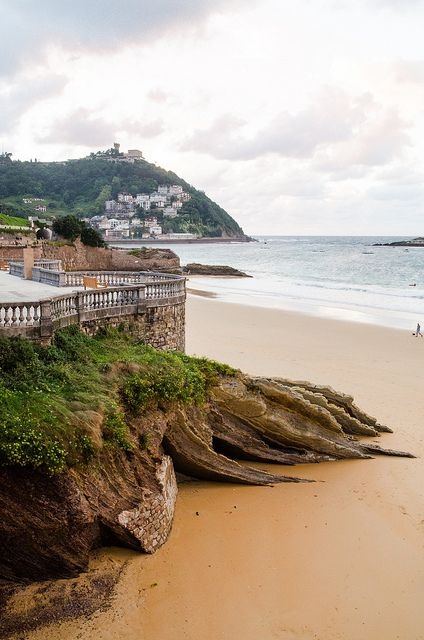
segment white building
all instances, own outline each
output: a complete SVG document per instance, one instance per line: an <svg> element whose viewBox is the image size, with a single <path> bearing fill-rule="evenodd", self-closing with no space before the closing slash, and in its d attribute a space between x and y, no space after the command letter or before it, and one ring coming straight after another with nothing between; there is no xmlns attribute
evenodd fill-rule
<svg viewBox="0 0 424 640"><path fill-rule="evenodd" d="M134 149L130 149L132 150L128 150L127 154L125 154L127 158L134 161L137 160L141 160L145 158L143 158L143 154L140 150Z"/></svg>
<svg viewBox="0 0 424 640"><path fill-rule="evenodd" d="M141 204L144 202L148 202L150 201L150 197L149 194L142 193L140 194L136 194L135 199L135 203L137 204Z"/></svg>
<svg viewBox="0 0 424 640"><path fill-rule="evenodd" d="M118 194L118 202L127 203L133 203L134 199L132 195L131 194L126 192L123 192Z"/></svg>
<svg viewBox="0 0 424 640"><path fill-rule="evenodd" d="M166 238L170 239L179 240L187 240L196 239L197 235L196 234L188 233L170 233L166 235Z"/></svg>
<svg viewBox="0 0 424 640"><path fill-rule="evenodd" d="M142 207L144 211L149 211L150 209L150 196L147 194L137 194L135 198L135 204Z"/></svg>
<svg viewBox="0 0 424 640"><path fill-rule="evenodd" d="M178 185L170 185L169 188L168 192L170 196L178 196L183 194L183 190L182 186Z"/></svg>
<svg viewBox="0 0 424 640"><path fill-rule="evenodd" d="M156 235L154 236L162 235L162 227L159 225L152 225L147 227L147 231L148 231L150 235Z"/></svg>
<svg viewBox="0 0 424 640"><path fill-rule="evenodd" d="M176 208L173 206L166 206L163 211L163 213L164 217L173 218L177 217L178 216L178 212Z"/></svg>
<svg viewBox="0 0 424 640"><path fill-rule="evenodd" d="M166 199L161 195L156 192L155 192L150 195L150 204L155 203L158 208L162 208L164 207L166 203Z"/></svg>

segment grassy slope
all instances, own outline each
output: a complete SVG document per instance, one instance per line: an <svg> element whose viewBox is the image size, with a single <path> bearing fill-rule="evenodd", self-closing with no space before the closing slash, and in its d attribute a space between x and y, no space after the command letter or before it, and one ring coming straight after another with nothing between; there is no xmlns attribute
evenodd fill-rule
<svg viewBox="0 0 424 640"><path fill-rule="evenodd" d="M143 444L132 440L127 424L127 418L156 405L175 401L200 403L205 400L208 387L219 375L231 372L230 368L205 359L191 358L183 354L158 351L136 341L129 336L118 331L105 332L94 338L87 337L74 327L57 332L53 346L40 347L27 340L0 338L0 414L2 418L0 429L0 465L14 465L35 468L50 474L59 473L70 467L88 463L99 453L99 445L91 437L89 425L95 412L100 424L102 446L113 446L127 451Z"/></svg>

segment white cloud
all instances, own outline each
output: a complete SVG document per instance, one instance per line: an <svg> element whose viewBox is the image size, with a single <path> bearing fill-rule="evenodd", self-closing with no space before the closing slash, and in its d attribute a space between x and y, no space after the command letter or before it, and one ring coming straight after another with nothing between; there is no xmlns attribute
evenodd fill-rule
<svg viewBox="0 0 424 640"><path fill-rule="evenodd" d="M24 78L16 79L11 85L0 88L0 132L11 130L25 113L30 110L35 102L45 101L53 97L60 95L67 83L67 78L56 74L49 74L45 75L35 75L29 78Z"/></svg>
<svg viewBox="0 0 424 640"><path fill-rule="evenodd" d="M115 136L115 130L113 126L100 118L96 118L87 109L80 109L53 123L48 132L41 134L37 134L36 141L55 144L74 144L74 145L98 147L110 146L110 142Z"/></svg>
<svg viewBox="0 0 424 640"><path fill-rule="evenodd" d="M219 11L222 7L237 6L242 0L215 0L213 7L208 0L155 0L125 0L124 4L112 0L39 0L35 1L31 0L0 0L0 40L3 51L0 57L0 72L6 73L13 72L23 63L27 64L42 55L48 46L55 45L75 52L86 49L109 51L135 42L142 43L164 34L173 29L191 29L213 12ZM253 0L244 0L249 4Z"/></svg>

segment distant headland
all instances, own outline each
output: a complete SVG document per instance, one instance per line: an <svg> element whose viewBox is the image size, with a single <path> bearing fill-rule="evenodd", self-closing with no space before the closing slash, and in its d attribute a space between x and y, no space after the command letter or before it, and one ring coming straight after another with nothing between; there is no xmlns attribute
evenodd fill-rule
<svg viewBox="0 0 424 640"><path fill-rule="evenodd" d="M409 240L397 241L389 243L376 243L372 246L382 246L405 247L424 247L424 237L420 237L413 239Z"/></svg>

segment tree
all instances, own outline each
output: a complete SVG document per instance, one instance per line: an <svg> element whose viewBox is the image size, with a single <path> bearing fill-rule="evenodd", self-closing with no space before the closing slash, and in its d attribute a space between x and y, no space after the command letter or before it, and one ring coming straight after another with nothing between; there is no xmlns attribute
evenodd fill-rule
<svg viewBox="0 0 424 640"><path fill-rule="evenodd" d="M81 237L81 242L85 245L96 247L105 247L106 243L100 233L95 229L89 226L82 222Z"/></svg>
<svg viewBox="0 0 424 640"><path fill-rule="evenodd" d="M121 191L121 180L118 176L114 176L112 179L111 186L111 194L112 198L116 200L119 192Z"/></svg>
<svg viewBox="0 0 424 640"><path fill-rule="evenodd" d="M57 218L54 222L52 226L53 231L64 238L68 240L73 241L81 234L82 228L82 223L75 216L71 215L67 215L61 218Z"/></svg>
<svg viewBox="0 0 424 640"><path fill-rule="evenodd" d="M9 152L4 152L0 154L0 163L11 163L12 161L11 157L13 153Z"/></svg>
<svg viewBox="0 0 424 640"><path fill-rule="evenodd" d="M111 195L112 191L110 186L109 185L105 185L100 191L95 201L96 211L97 213L101 213L103 211L104 207L106 201L111 199Z"/></svg>

